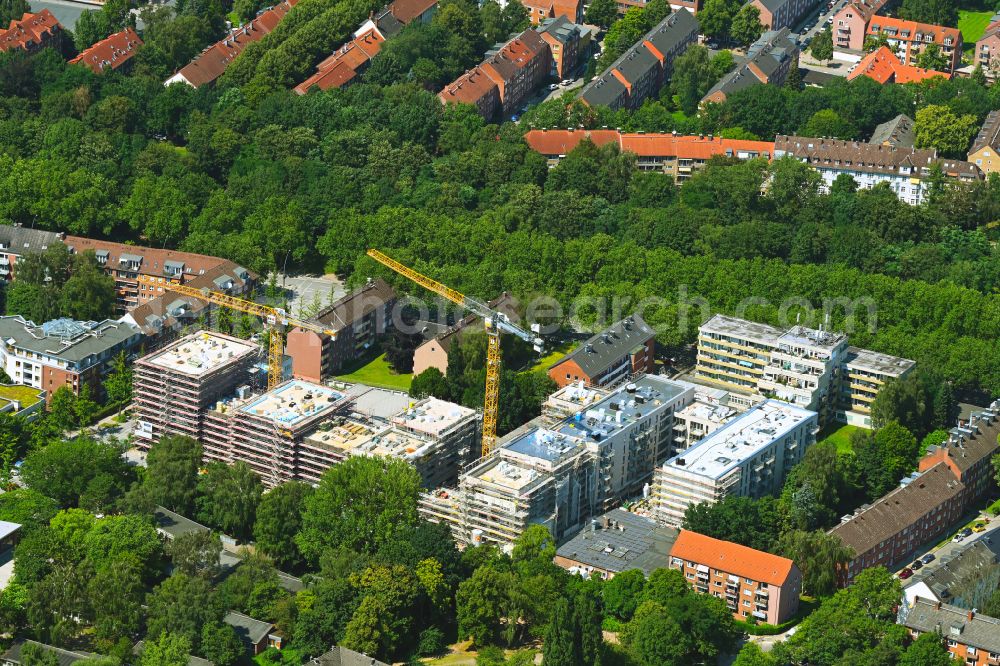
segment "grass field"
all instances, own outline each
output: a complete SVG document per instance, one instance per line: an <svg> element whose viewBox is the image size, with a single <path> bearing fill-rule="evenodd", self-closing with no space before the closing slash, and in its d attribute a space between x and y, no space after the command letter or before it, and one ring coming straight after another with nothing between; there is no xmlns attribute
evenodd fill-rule
<svg viewBox="0 0 1000 666"><path fill-rule="evenodd" d="M545 371L566 356L572 350L575 345L571 342L567 342L551 351L526 370L526 372L531 372L539 370Z"/></svg>
<svg viewBox="0 0 1000 666"><path fill-rule="evenodd" d="M827 429L820 433L819 441L831 441L835 443L838 453L847 453L852 452L850 441L851 434L855 431L859 429L857 426L843 425L834 429Z"/></svg>
<svg viewBox="0 0 1000 666"><path fill-rule="evenodd" d="M41 400L39 396L40 390L24 385L9 385L5 386L0 386L0 398L18 401L22 409L32 406Z"/></svg>
<svg viewBox="0 0 1000 666"><path fill-rule="evenodd" d="M387 362L384 353L345 374L338 375L338 379L348 382L354 382L387 389L409 391L412 380L412 374L397 374L392 371Z"/></svg>
<svg viewBox="0 0 1000 666"><path fill-rule="evenodd" d="M959 10L959 16L958 27L962 34L963 43L965 50L974 49L976 41L981 38L984 33L992 15L992 12L986 11L981 11Z"/></svg>

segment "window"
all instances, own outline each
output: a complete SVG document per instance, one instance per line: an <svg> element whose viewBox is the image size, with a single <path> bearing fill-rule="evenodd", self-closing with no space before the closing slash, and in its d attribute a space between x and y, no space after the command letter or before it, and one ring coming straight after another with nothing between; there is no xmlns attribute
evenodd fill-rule
<svg viewBox="0 0 1000 666"><path fill-rule="evenodd" d="M749 600L745 600L744 599L743 604L745 607L749 607L751 604Z"/></svg>

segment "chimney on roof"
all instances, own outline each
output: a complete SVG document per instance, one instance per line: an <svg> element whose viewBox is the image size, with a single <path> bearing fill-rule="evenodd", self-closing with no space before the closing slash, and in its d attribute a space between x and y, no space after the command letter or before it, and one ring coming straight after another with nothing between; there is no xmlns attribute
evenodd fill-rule
<svg viewBox="0 0 1000 666"><path fill-rule="evenodd" d="M974 619L975 615L975 610L973 609L974 610L969 610L967 614L967 618L970 622Z"/></svg>

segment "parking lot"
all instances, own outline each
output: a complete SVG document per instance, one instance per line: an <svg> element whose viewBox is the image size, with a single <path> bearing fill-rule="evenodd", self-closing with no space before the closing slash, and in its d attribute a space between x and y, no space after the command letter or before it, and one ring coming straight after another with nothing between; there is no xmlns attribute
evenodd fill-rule
<svg viewBox="0 0 1000 666"><path fill-rule="evenodd" d="M276 285L284 291L284 300L287 304L289 314L296 317L310 317L318 310L329 305L346 293L343 283L334 275L319 276L315 275L290 276L278 274ZM267 299L262 295L258 300L262 302Z"/></svg>

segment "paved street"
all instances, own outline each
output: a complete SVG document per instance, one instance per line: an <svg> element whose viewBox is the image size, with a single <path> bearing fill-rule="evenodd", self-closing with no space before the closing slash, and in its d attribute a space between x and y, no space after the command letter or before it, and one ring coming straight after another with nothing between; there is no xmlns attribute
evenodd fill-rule
<svg viewBox="0 0 1000 666"><path fill-rule="evenodd" d="M997 532L1000 527L1000 518L994 517L989 517L990 521L986 526L986 531L979 533L975 532L970 536L957 543L951 540L939 548L935 549L932 547L922 551L918 557L930 552L934 554L936 559L931 564L927 565L914 574L925 574L940 566L943 560L949 557L962 548L974 542L987 536L999 534ZM983 520L989 516L981 513L977 520ZM899 569L905 568L910 563L908 563ZM968 521L962 524L963 528ZM952 534L958 530L952 530Z"/></svg>

